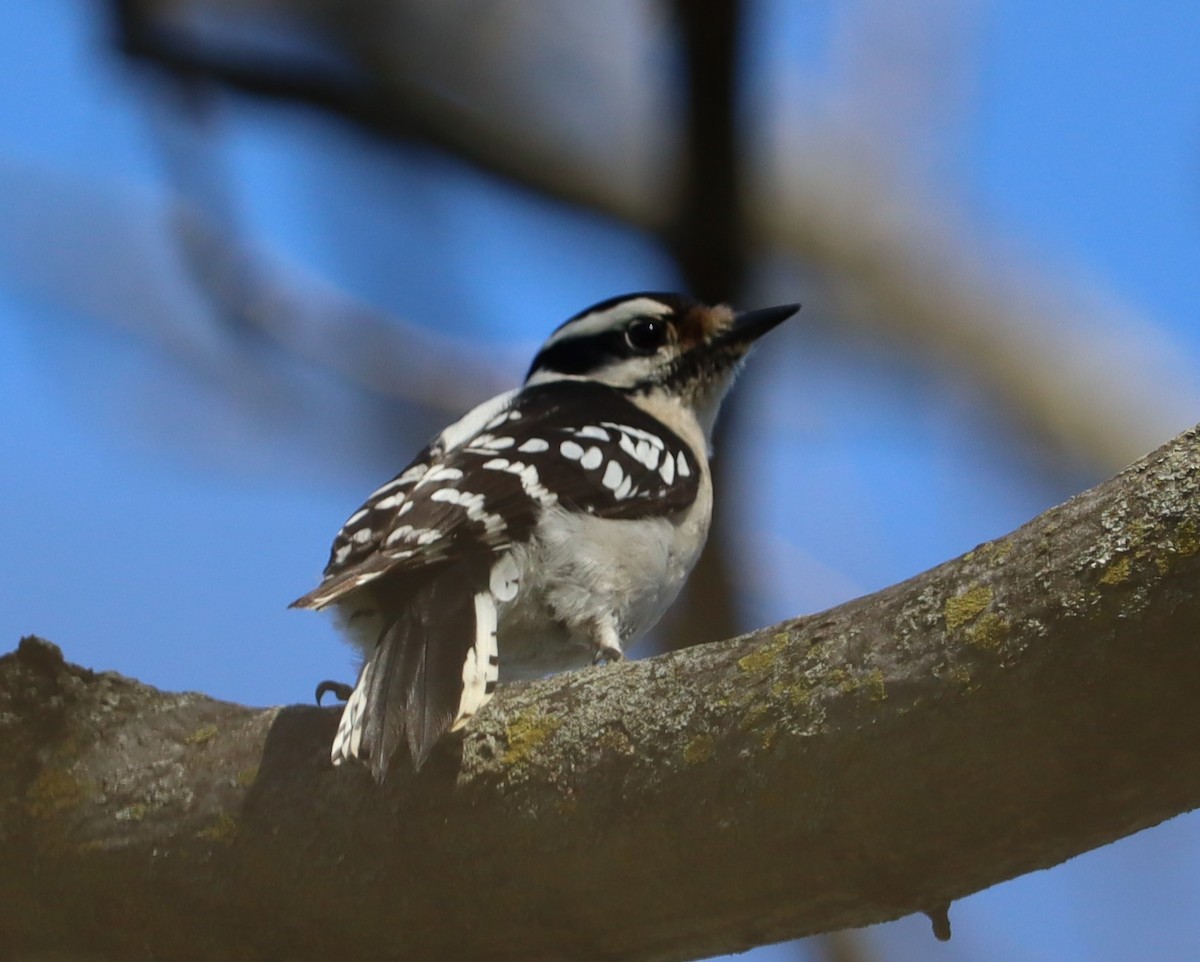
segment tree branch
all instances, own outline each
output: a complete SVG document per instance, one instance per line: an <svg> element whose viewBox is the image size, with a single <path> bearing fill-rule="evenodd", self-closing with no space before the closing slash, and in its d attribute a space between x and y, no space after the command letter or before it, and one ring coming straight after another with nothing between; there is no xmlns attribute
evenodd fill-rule
<svg viewBox="0 0 1200 962"><path fill-rule="evenodd" d="M335 711L301 707L258 710L154 690L113 674L97 674L66 664L53 646L28 638L0 664L0 925L14 951L89 950L89 957L221 958L591 958L688 959L929 910L997 882L1065 859L1200 805L1200 594L1200 433L1194 429L1102 485L1008 535L899 585L828 611L733 640L503 690L460 740L443 746L417 778L402 770L380 791L363 770L328 766Z"/></svg>

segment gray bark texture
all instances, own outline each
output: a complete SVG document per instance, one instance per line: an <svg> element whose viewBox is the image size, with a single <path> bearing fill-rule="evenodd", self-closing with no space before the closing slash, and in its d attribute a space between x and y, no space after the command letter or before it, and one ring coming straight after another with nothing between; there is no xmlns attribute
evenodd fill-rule
<svg viewBox="0 0 1200 962"><path fill-rule="evenodd" d="M94 959L691 959L928 910L936 918L956 898L1111 841L1200 805L1200 435L1193 429L1098 487L957 559L868 597L742 637L642 661L573 673L502 691L460 739L447 741L416 777L400 766L381 790L363 770L327 762L337 710L302 706L262 710L151 689L130 679L68 665L53 645L29 637L0 661L0 952L21 959L81 954Z"/></svg>

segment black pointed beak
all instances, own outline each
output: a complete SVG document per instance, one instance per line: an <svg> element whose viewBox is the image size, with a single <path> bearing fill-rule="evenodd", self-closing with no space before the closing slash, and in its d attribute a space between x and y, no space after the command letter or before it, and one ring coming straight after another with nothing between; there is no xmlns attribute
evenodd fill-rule
<svg viewBox="0 0 1200 962"><path fill-rule="evenodd" d="M726 336L728 340L745 344L751 343L799 311L801 305L797 303L761 309L737 314Z"/></svg>

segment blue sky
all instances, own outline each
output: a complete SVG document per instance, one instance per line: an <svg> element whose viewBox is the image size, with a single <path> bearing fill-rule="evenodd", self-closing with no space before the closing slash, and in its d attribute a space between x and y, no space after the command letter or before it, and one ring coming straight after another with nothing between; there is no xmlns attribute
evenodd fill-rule
<svg viewBox="0 0 1200 962"><path fill-rule="evenodd" d="M1187 2L1158 2L1138 5L1010 2L997 5L988 25L978 113L969 152L973 195L981 211L998 224L1090 272L1145 309L1196 350L1197 344L1196 304L1200 303L1200 181L1197 177L1197 152L1200 147L1200 75L1194 60L1200 45L1200 14Z"/></svg>
<svg viewBox="0 0 1200 962"><path fill-rule="evenodd" d="M268 371L265 387L233 365L195 363L146 337L144 320L170 311L171 326L220 357L201 302L172 263L160 208L168 175L148 118L155 104L104 51L100 5L74 0L0 4L0 250L0 497L0 531L10 562L0 592L0 646L33 631L60 643L74 662L257 705L307 700L317 679L352 673L351 657L322 618L284 609L319 574L332 533L367 492L401 465L359 451L328 426L362 413L359 402L312 371ZM1200 357L1200 5L1182 2L1103 5L1012 0L974 8L962 120L939 145L945 190L993 234L1061 276L1083 280L1148 314L1186 363ZM1046 470L1036 444L967 377L858 335L844 335L817 291L770 282L773 300L804 300L810 323L787 330L789 349L757 357L729 455L747 464L726 496L751 504L742 551L747 563L788 572L788 579L764 579L747 602L747 623L761 623L830 605L903 578L1008 530L1101 477L1094 465ZM513 380L536 341L570 312L619 290L679 286L672 265L648 239L524 197L418 151L399 155L294 111L240 103L225 110L217 160L232 184L238 224L255 243L383 310L486 345ZM1200 923L1188 909L1200 891L1200 840L1193 816L995 889L954 907L955 940L937 945L920 917L869 931L872 946L888 960L1061 960L1186 959L1200 955ZM789 70L836 90L839 70L821 42L836 7L765 2L748 42L758 70L751 89L786 99ZM396 424L397 443L418 444L429 423ZM93 300L72 295L73 277L84 278Z"/></svg>

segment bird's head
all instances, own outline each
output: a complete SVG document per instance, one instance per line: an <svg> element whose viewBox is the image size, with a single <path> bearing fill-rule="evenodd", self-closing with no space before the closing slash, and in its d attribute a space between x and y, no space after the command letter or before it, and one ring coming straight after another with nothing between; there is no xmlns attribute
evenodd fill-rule
<svg viewBox="0 0 1200 962"><path fill-rule="evenodd" d="M710 429L719 404L751 346L763 335L799 310L798 303L739 313L724 305L709 306L679 294L642 292L609 299L580 312L557 328L542 346L531 365L526 381L527 385L570 379L592 381L635 396L674 398L693 409L706 430Z"/></svg>

